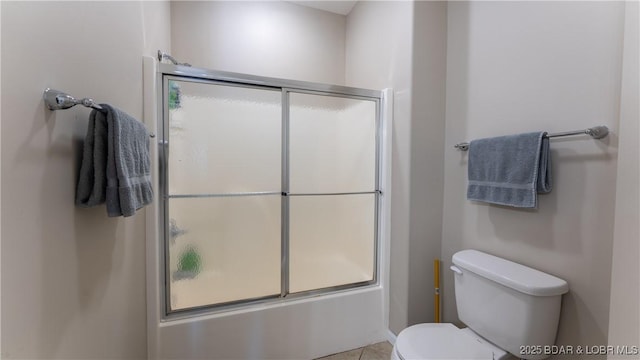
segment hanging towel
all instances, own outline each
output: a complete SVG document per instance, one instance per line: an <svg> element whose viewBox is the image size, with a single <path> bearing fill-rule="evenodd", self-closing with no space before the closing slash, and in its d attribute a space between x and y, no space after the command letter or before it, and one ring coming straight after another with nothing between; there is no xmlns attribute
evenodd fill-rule
<svg viewBox="0 0 640 360"><path fill-rule="evenodd" d="M468 164L468 180L467 199L522 208L537 208L537 193L547 193L551 191L552 184L549 140L546 136L546 131L529 133L474 140L470 142Z"/></svg>
<svg viewBox="0 0 640 360"><path fill-rule="evenodd" d="M103 110L93 110L90 115L89 123L84 147L76 194L76 205L83 207L89 207L98 205L106 202L108 216L131 216L140 208L150 203L153 199L153 192L151 182L149 144L149 134L144 125L124 112L106 104L100 104Z"/></svg>

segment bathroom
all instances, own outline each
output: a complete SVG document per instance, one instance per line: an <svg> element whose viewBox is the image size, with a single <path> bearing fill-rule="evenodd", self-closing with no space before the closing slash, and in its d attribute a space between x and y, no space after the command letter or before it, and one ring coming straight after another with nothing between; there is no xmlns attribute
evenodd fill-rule
<svg viewBox="0 0 640 360"><path fill-rule="evenodd" d="M563 296L557 345L640 345L640 277L638 235L638 2L476 2L382 1L332 2L186 2L152 1L96 2L0 2L0 7L1 204L1 275L0 349L3 359L277 358L277 354L308 354L307 358L324 356L381 341L390 341L408 325L434 321L433 259L442 260L442 321L457 323L452 274L448 269L454 252L475 248L549 273L568 281L570 292ZM151 274L156 270L148 240L148 224L155 218L151 205L130 218L107 218L103 208L76 208L73 199L89 110L81 107L51 113L42 102L42 89L53 87L117 106L142 121L147 115L148 86L142 57L154 57L160 49L196 67L302 81L394 91L390 157L390 225L381 286L375 289L379 302L359 312L375 314L367 320L344 319L344 326L358 326L362 332L341 342L329 337L341 323L322 323L331 315L310 301L281 321L281 332L255 324L275 317L252 309L259 319L221 321L216 329L182 318L176 326L158 322ZM602 141L575 137L550 140L555 189L540 197L538 210L521 211L466 200L466 154L452 147L461 141L531 131L561 132L605 124L612 133ZM289 343L292 335L306 336L303 342ZM359 301L337 298L354 307ZM591 358L616 358L602 353ZM306 326L288 326L301 320Z"/></svg>

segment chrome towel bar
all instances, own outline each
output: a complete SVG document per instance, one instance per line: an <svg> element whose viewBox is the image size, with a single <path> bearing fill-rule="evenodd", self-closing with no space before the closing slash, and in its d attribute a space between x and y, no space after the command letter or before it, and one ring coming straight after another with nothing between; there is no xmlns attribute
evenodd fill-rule
<svg viewBox="0 0 640 360"><path fill-rule="evenodd" d="M556 137L560 137L586 134L590 136L595 139L599 139L603 138L607 136L609 132L608 128L605 126L595 126L595 127L579 130L547 134L546 137L551 138ZM454 148L463 151L467 151L469 148L469 142L463 142L455 145L454 144Z"/></svg>
<svg viewBox="0 0 640 360"><path fill-rule="evenodd" d="M99 110L104 109L92 99L88 98L77 99L70 95L64 92L49 88L44 89L43 97L44 101L48 109L52 111L58 110L62 110L70 108L76 105L83 105L83 106ZM152 133L149 135L152 139L156 135Z"/></svg>
<svg viewBox="0 0 640 360"><path fill-rule="evenodd" d="M61 91L49 88L45 88L43 95L43 98L48 109L53 111L58 110L67 109L79 104L87 107L102 110L102 107L94 102L94 100L89 98L85 98L77 100L72 96L68 94Z"/></svg>

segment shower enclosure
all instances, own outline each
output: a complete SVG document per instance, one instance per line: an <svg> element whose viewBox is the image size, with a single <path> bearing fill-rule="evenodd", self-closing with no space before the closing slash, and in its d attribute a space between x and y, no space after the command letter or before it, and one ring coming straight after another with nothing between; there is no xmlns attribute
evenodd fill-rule
<svg viewBox="0 0 640 360"><path fill-rule="evenodd" d="M194 69L182 66L167 66L158 76L158 87L161 91L159 135L159 218L162 255L164 315L169 318L198 311L237 309L248 304L276 303L377 284L379 275L381 180L381 92L377 91Z"/></svg>

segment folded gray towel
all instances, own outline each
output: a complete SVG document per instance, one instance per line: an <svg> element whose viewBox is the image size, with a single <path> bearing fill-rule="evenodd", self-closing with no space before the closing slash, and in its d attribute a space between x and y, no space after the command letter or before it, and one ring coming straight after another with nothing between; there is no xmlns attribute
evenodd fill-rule
<svg viewBox="0 0 640 360"><path fill-rule="evenodd" d="M106 202L108 216L131 216L140 208L150 203L153 199L150 170L149 135L144 125L132 117L120 110L105 104L101 104L103 110L93 110L90 116L76 194L76 205L84 207L95 206Z"/></svg>
<svg viewBox="0 0 640 360"><path fill-rule="evenodd" d="M537 208L537 193L547 193L551 191L552 184L549 142L545 132L535 132L522 134L475 140L471 141L469 146L467 199L523 208Z"/></svg>
<svg viewBox="0 0 640 360"><path fill-rule="evenodd" d="M95 110L91 112L83 149L83 153L76 191L76 205L83 207L91 207L96 206L105 202L106 186L107 143L107 125L106 118L100 113Z"/></svg>

